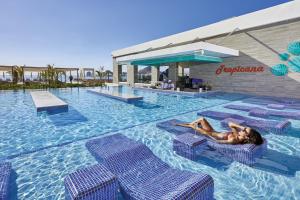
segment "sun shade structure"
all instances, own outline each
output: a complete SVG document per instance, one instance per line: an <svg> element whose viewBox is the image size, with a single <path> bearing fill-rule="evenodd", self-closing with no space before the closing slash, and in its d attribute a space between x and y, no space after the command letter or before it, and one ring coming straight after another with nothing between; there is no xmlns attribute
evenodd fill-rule
<svg viewBox="0 0 300 200"><path fill-rule="evenodd" d="M161 49L155 50L154 51L146 50L142 53L127 55L116 58L116 61L120 64L143 65L160 65L168 63L183 62L193 62L214 63L218 63L223 62L223 58L235 56L239 56L239 51L237 50L205 42L194 42L196 43L182 45L178 46Z"/></svg>
<svg viewBox="0 0 300 200"><path fill-rule="evenodd" d="M219 63L223 61L224 60L218 57L206 56L202 55L198 55L194 53L195 54L185 55L180 55L164 57L160 58L144 59L131 62L132 65L158 65L167 63L178 62L208 62Z"/></svg>

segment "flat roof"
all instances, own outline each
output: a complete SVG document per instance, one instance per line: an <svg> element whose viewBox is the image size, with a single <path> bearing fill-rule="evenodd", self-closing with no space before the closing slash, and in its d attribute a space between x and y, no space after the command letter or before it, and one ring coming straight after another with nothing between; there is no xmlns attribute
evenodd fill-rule
<svg viewBox="0 0 300 200"><path fill-rule="evenodd" d="M23 71L36 72L44 71L48 69L48 67L44 67L30 66L19 66L25 70ZM63 67L55 67L53 68L59 71L73 71L78 70L81 68ZM7 70L5 71L10 70L13 68L18 66L14 65L16 66L10 66L0 65L0 71Z"/></svg>
<svg viewBox="0 0 300 200"><path fill-rule="evenodd" d="M13 70L11 69L15 66L10 66L0 65L0 71L8 71Z"/></svg>
<svg viewBox="0 0 300 200"><path fill-rule="evenodd" d="M166 57L158 58L145 59L134 61L131 62L132 65L144 65L149 66L160 65L169 63L180 62L194 62L213 63L218 63L223 62L223 59L222 59L218 57L214 57L210 56L200 55L193 53L194 54L184 55L179 55Z"/></svg>
<svg viewBox="0 0 300 200"><path fill-rule="evenodd" d="M167 57L185 56L186 55L197 54L203 56L208 56L213 57L224 58L234 56L239 56L239 52L240 51L229 48L204 42L197 42L189 44L188 44L162 49L146 52L124 56L116 58L116 61L121 64L123 64L134 63L132 62L148 59L163 59Z"/></svg>
<svg viewBox="0 0 300 200"><path fill-rule="evenodd" d="M230 18L222 21L198 28L187 31L169 36L147 42L125 48L113 51L112 54L113 57L118 57L127 55L132 54L150 51L161 48L167 48L176 45L188 42L192 42L193 40L198 41L202 39L216 36L230 33L236 30L244 30L276 23L294 19L300 18L300 0L295 0L290 2L271 7L236 17Z"/></svg>

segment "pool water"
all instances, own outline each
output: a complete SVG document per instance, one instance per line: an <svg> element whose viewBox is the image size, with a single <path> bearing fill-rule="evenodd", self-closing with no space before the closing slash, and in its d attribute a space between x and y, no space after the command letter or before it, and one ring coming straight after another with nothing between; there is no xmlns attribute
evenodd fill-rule
<svg viewBox="0 0 300 200"><path fill-rule="evenodd" d="M69 104L69 112L56 114L44 112L37 114L30 95L29 91L10 91L0 92L0 102L1 106L0 113L0 160L7 160L12 162L15 173L11 188L11 199L64 199L64 191L63 180L66 175L80 168L97 163L85 147L85 142L90 139L119 132L133 139L144 143L159 157L173 167L198 172L203 172L211 175L215 182L215 199L300 199L300 121L292 120L292 127L286 134L278 135L271 133L263 133L268 142L268 152L255 166L251 167L225 159L221 156L208 153L196 161L191 161L175 154L172 150L172 141L174 135L156 128L156 122L174 118L190 121L197 119L197 111L206 109L238 113L247 116L245 112L226 109L222 106L232 102L242 104L242 99L249 98L249 96L238 94L221 93L210 98L194 97L170 94L161 94L147 91L135 90L125 87L114 87L105 89L143 96L145 100L130 104L91 93L84 89L73 88L50 90ZM223 129L218 121L208 120L219 130Z"/></svg>

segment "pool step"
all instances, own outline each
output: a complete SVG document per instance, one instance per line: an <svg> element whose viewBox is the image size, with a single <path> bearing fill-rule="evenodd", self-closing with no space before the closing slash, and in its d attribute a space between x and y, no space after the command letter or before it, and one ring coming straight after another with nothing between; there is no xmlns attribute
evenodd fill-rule
<svg viewBox="0 0 300 200"><path fill-rule="evenodd" d="M47 91L35 91L30 93L34 103L37 110L37 112L46 111L50 112L54 111L55 112L59 111L63 112L68 111L68 104L57 97L51 93Z"/></svg>

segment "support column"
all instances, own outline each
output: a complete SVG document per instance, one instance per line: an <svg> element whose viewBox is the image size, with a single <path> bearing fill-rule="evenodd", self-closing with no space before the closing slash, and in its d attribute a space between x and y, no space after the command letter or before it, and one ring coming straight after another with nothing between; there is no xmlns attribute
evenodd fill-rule
<svg viewBox="0 0 300 200"><path fill-rule="evenodd" d="M177 63L173 63L169 65L168 76L168 80L172 80L172 81L175 85L178 78L178 68Z"/></svg>
<svg viewBox="0 0 300 200"><path fill-rule="evenodd" d="M122 65L118 65L118 64L115 58L113 58L113 83L114 83L118 84L120 81L122 70Z"/></svg>
<svg viewBox="0 0 300 200"><path fill-rule="evenodd" d="M153 85L157 83L159 81L159 77L160 73L159 74L160 70L160 67L158 66L151 66L151 84L153 84Z"/></svg>
<svg viewBox="0 0 300 200"><path fill-rule="evenodd" d="M178 63L178 76L180 77L184 76L184 68L182 64L183 63Z"/></svg>
<svg viewBox="0 0 300 200"><path fill-rule="evenodd" d="M77 83L79 83L79 69L77 69Z"/></svg>
<svg viewBox="0 0 300 200"><path fill-rule="evenodd" d="M127 65L127 82L130 86L134 86L134 83L137 82L137 76L138 70L138 66L134 65Z"/></svg>

